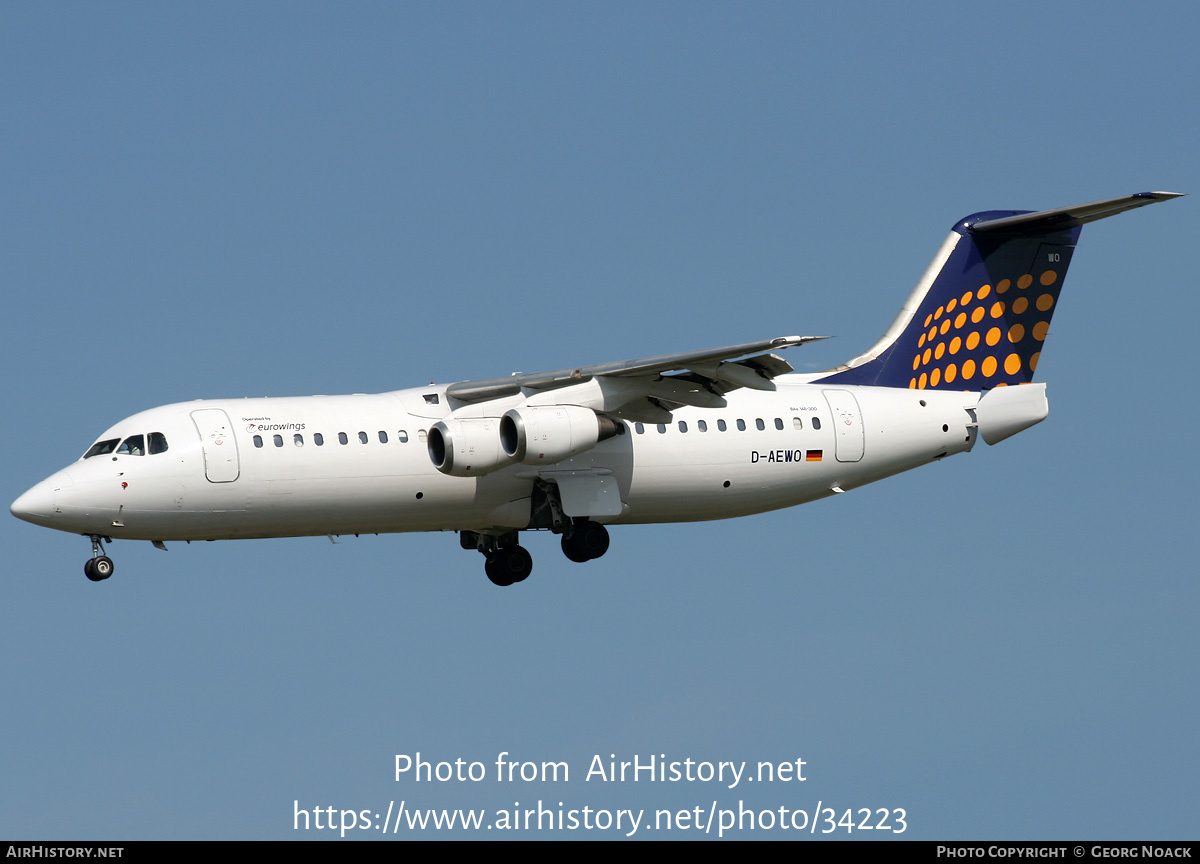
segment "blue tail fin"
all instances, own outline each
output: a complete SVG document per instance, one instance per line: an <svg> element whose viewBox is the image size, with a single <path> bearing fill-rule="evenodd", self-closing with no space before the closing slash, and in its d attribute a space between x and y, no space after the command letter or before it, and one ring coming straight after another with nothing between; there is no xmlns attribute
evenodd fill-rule
<svg viewBox="0 0 1200 864"><path fill-rule="evenodd" d="M958 222L887 333L867 352L819 379L823 382L928 389L973 390L1031 382L1082 224L1134 208L1180 196L1176 193L1148 192L1072 207L1037 212L1017 211L991 211L976 213Z"/></svg>

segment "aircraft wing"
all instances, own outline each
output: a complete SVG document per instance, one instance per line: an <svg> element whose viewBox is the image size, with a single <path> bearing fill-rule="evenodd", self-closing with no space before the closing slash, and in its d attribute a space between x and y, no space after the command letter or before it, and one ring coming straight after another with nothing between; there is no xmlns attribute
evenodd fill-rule
<svg viewBox="0 0 1200 864"><path fill-rule="evenodd" d="M616 398L605 401L621 403L636 402L650 397L659 408L682 404L716 407L724 404L723 394L739 387L767 390L775 389L771 378L794 371L789 363L771 352L826 338L815 336L790 336L694 352L688 352L539 373L520 373L507 377L455 383L446 388L448 398L470 403L516 395L523 391L551 391L600 379L602 388ZM625 394L625 398L616 397L617 392ZM640 416L645 412L633 411Z"/></svg>

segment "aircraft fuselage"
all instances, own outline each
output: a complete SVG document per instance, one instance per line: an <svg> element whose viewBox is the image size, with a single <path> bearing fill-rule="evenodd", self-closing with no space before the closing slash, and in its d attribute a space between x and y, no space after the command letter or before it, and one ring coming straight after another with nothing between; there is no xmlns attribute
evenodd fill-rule
<svg viewBox="0 0 1200 864"><path fill-rule="evenodd" d="M198 540L420 531L523 529L529 527L533 481L593 473L616 480L622 512L593 519L610 524L712 520L763 512L819 499L972 448L975 430L972 413L980 393L903 390L879 387L829 387L783 380L775 392L741 391L730 395L725 409L679 409L668 424L622 422L618 434L582 454L538 469L519 463L476 477L451 477L435 469L425 446L429 426L451 412L443 388L430 387L370 395L196 401L165 406L134 415L109 428L99 440L161 433L168 447L160 453L104 453L76 461L33 488L13 506L38 524L74 533L143 540Z"/></svg>

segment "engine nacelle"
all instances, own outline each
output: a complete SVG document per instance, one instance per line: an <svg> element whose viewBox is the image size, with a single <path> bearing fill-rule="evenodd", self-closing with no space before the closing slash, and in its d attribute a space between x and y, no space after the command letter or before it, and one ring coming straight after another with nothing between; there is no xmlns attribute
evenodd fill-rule
<svg viewBox="0 0 1200 864"><path fill-rule="evenodd" d="M464 477L487 474L515 461L501 450L498 418L457 419L449 418L432 425L427 436L428 451L432 462L439 471L448 475Z"/></svg>
<svg viewBox="0 0 1200 864"><path fill-rule="evenodd" d="M617 434L617 425L613 420L587 408L569 405L555 406L521 407L508 410L500 420L500 442L504 453L513 460L532 465L552 464L591 449L600 441Z"/></svg>

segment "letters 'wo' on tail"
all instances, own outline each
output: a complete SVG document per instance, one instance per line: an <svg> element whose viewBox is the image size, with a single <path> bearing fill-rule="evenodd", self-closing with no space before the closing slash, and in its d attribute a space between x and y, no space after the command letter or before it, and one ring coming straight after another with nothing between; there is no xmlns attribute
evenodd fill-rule
<svg viewBox="0 0 1200 864"><path fill-rule="evenodd" d="M822 382L922 389L976 390L1031 382L1082 225L1138 207L1182 196L1171 192L1146 192L1077 206L1044 211L985 211L963 218L955 226L890 328L870 350L821 378Z"/></svg>

